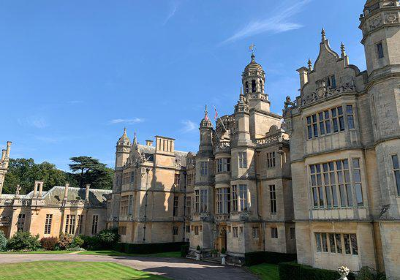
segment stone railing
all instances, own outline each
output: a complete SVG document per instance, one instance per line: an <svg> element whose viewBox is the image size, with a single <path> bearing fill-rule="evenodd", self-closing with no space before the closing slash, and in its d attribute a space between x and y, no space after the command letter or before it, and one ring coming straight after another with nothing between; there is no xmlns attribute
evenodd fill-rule
<svg viewBox="0 0 400 280"><path fill-rule="evenodd" d="M282 131L278 131L280 132L270 135L269 135L263 138L257 139L255 140L257 145L261 146L274 144L275 143L288 142L288 140L284 133Z"/></svg>

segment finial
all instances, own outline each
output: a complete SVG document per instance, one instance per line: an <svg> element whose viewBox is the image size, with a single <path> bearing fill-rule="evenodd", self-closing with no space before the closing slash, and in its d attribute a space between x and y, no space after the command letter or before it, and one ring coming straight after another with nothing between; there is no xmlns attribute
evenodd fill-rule
<svg viewBox="0 0 400 280"><path fill-rule="evenodd" d="M136 132L134 132L134 136L133 143L135 145L137 145L137 136Z"/></svg>
<svg viewBox="0 0 400 280"><path fill-rule="evenodd" d="M322 43L324 43L326 39L326 33L324 28L323 28L321 33L322 37Z"/></svg>
<svg viewBox="0 0 400 280"><path fill-rule="evenodd" d="M124 131L123 135L126 136L127 136L127 131L126 127L124 127Z"/></svg>
<svg viewBox="0 0 400 280"><path fill-rule="evenodd" d="M255 44L251 44L249 47L249 49L252 53L251 57L251 61L254 62L255 60L255 53L254 55L256 48Z"/></svg>
<svg viewBox="0 0 400 280"><path fill-rule="evenodd" d="M308 67L309 71L310 71L314 70L312 68L312 62L310 58L308 61Z"/></svg>
<svg viewBox="0 0 400 280"><path fill-rule="evenodd" d="M342 58L346 56L345 46L342 42L341 44L341 54Z"/></svg>
<svg viewBox="0 0 400 280"><path fill-rule="evenodd" d="M204 112L205 116L204 118L207 122L209 120L208 116L208 112L207 105L205 105L205 110Z"/></svg>

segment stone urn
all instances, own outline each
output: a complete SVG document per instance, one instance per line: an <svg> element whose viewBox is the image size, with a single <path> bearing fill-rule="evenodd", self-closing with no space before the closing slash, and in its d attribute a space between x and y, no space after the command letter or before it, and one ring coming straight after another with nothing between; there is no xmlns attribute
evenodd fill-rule
<svg viewBox="0 0 400 280"><path fill-rule="evenodd" d="M338 280L348 280L348 278L347 277L350 272L349 268L345 267L346 266L342 266L338 268L338 273L339 273L341 278Z"/></svg>
<svg viewBox="0 0 400 280"><path fill-rule="evenodd" d="M226 256L228 255L224 254L221 253L220 255L221 257L221 263L222 265L226 265Z"/></svg>
<svg viewBox="0 0 400 280"><path fill-rule="evenodd" d="M200 261L201 255L201 251L199 250L197 250L195 251L196 261Z"/></svg>

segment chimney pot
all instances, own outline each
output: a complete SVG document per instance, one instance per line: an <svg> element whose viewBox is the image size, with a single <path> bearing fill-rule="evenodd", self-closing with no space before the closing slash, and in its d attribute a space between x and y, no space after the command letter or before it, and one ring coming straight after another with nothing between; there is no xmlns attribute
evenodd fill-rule
<svg viewBox="0 0 400 280"><path fill-rule="evenodd" d="M85 198L85 202L86 200L88 203L89 199L90 189L90 184L86 184Z"/></svg>
<svg viewBox="0 0 400 280"><path fill-rule="evenodd" d="M67 183L65 184L64 195L64 201L66 201L68 197L68 193L69 183Z"/></svg>

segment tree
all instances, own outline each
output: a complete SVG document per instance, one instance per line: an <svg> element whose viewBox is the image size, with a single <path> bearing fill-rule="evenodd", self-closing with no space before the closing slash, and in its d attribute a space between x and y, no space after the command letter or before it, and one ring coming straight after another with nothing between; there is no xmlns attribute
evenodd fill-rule
<svg viewBox="0 0 400 280"><path fill-rule="evenodd" d="M111 189L112 186L113 170L109 168L107 168L105 164L99 162L99 160L86 156L80 156L76 157L73 157L70 159L73 163L69 165L71 170L76 177L78 177L79 185L81 188L86 184L91 184L92 188Z"/></svg>
<svg viewBox="0 0 400 280"><path fill-rule="evenodd" d="M55 165L47 162L44 162L40 164L36 164L32 158L28 159L21 158L17 159L10 159L9 169L6 175L4 185L4 193L15 193L16 187L19 184L21 188L21 194L25 194L30 192L33 188L35 180L40 180L45 182L44 186L44 190L48 190L52 187L58 185L64 185L66 181L67 177L66 173L62 171L57 169Z"/></svg>

